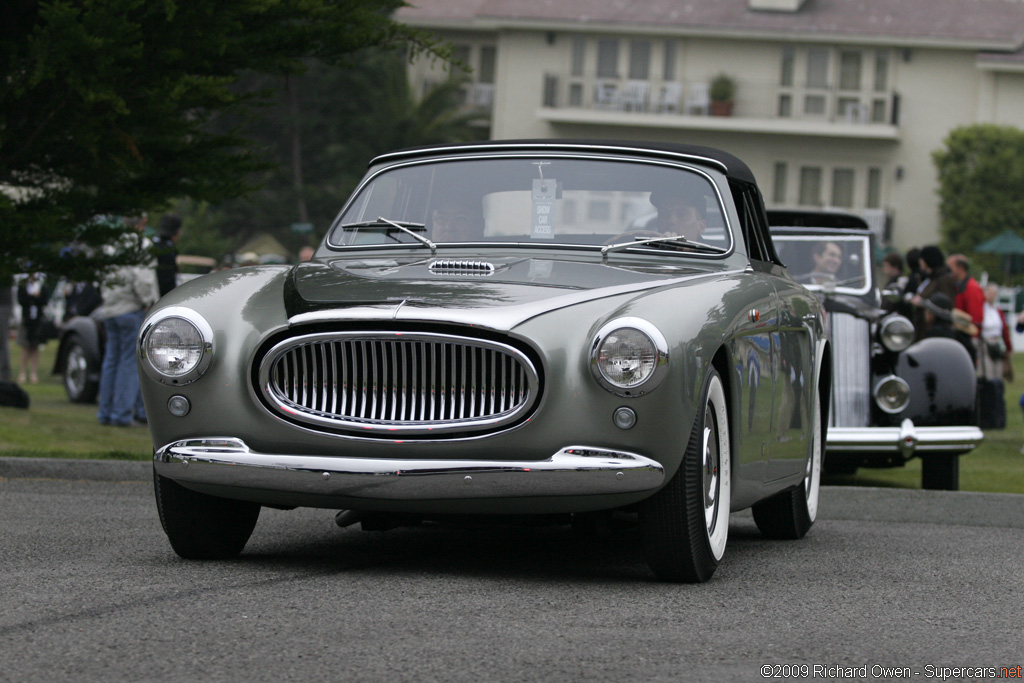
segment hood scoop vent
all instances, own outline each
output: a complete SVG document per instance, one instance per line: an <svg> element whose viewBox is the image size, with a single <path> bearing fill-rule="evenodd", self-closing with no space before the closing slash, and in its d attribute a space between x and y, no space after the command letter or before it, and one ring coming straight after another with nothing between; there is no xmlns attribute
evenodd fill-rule
<svg viewBox="0 0 1024 683"><path fill-rule="evenodd" d="M486 276L492 275L495 271L495 266L491 263L484 261L449 259L439 259L431 262L428 267L431 273L449 275Z"/></svg>

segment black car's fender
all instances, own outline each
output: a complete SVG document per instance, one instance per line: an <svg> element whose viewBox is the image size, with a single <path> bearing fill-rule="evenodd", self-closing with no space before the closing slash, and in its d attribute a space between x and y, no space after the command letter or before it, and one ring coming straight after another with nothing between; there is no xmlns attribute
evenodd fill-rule
<svg viewBox="0 0 1024 683"><path fill-rule="evenodd" d="M899 355L896 366L897 374L908 383L910 390L910 401L906 409L898 416L899 420L909 418L918 426L937 426L961 424L967 425L976 423L975 404L975 389L976 381L974 365L968 352L960 342L949 338L926 338L912 345Z"/></svg>

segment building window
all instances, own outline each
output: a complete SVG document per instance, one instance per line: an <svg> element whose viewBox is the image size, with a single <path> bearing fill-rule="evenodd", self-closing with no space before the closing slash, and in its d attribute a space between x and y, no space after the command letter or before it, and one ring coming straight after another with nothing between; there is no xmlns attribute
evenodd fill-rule
<svg viewBox="0 0 1024 683"><path fill-rule="evenodd" d="M824 48L810 48L807 53L807 81L806 86L809 88L828 88L829 51Z"/></svg>
<svg viewBox="0 0 1024 683"><path fill-rule="evenodd" d="M673 81L676 79L678 44L676 40L666 40L664 43L664 55L663 72L662 76L664 81Z"/></svg>
<svg viewBox="0 0 1024 683"><path fill-rule="evenodd" d="M496 49L492 46L482 46L480 53L480 65L478 79L479 83L493 84L495 80Z"/></svg>
<svg viewBox="0 0 1024 683"><path fill-rule="evenodd" d="M778 107L778 116L784 118L792 117L792 96L788 94L783 94L779 96Z"/></svg>
<svg viewBox="0 0 1024 683"><path fill-rule="evenodd" d="M617 40L611 39L600 39L597 44L598 51L597 60L597 77L601 78L618 79L618 51L619 45Z"/></svg>
<svg viewBox="0 0 1024 683"><path fill-rule="evenodd" d="M773 188L773 202L778 205L787 203L787 187L788 165L784 162L776 162L774 167Z"/></svg>
<svg viewBox="0 0 1024 683"><path fill-rule="evenodd" d="M853 205L854 189L854 169L842 168L833 169L832 190L832 206L851 208Z"/></svg>
<svg viewBox="0 0 1024 683"><path fill-rule="evenodd" d="M843 51L840 53L839 66L839 89L848 91L861 89L861 53L852 51Z"/></svg>
<svg viewBox="0 0 1024 683"><path fill-rule="evenodd" d="M874 91L881 92L887 90L888 86L889 62L889 51L879 50L875 54Z"/></svg>
<svg viewBox="0 0 1024 683"><path fill-rule="evenodd" d="M641 41L635 40L630 42L630 55L629 74L628 78L632 80L649 80L650 65L651 43L648 41Z"/></svg>
<svg viewBox="0 0 1024 683"><path fill-rule="evenodd" d="M868 169L867 184L867 192L865 204L866 208L873 209L881 208L881 190L882 172L880 168L874 167Z"/></svg>
<svg viewBox="0 0 1024 683"><path fill-rule="evenodd" d="M785 46L782 50L782 57L780 79L780 85L791 88L794 84L795 56L795 51L793 47L789 46Z"/></svg>
<svg viewBox="0 0 1024 683"><path fill-rule="evenodd" d="M804 99L804 111L805 115L818 116L823 116L826 112L826 98L822 95L807 95Z"/></svg>
<svg viewBox="0 0 1024 683"><path fill-rule="evenodd" d="M822 206L821 189L822 169L819 167L801 167L800 172L799 204L806 206Z"/></svg>
<svg viewBox="0 0 1024 683"><path fill-rule="evenodd" d="M876 99L872 101L871 108L871 121L874 123L886 123L887 119L887 110L886 101L882 99Z"/></svg>
<svg viewBox="0 0 1024 683"><path fill-rule="evenodd" d="M466 77L467 73L470 68L470 57L471 49L469 45L459 44L453 46L453 61L459 62L464 66L451 68L450 75L451 78L460 79Z"/></svg>
<svg viewBox="0 0 1024 683"><path fill-rule="evenodd" d="M572 42L571 71L571 76L581 77L584 75L586 48L586 37L575 36Z"/></svg>

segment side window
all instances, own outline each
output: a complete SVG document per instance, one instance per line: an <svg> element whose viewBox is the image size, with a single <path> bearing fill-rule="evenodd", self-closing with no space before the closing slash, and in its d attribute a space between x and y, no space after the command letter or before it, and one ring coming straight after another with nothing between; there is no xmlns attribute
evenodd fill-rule
<svg viewBox="0 0 1024 683"><path fill-rule="evenodd" d="M768 236L768 228L762 202L755 188L733 183L731 188L740 218L741 228L742 233L749 257L753 260L776 262L775 252Z"/></svg>

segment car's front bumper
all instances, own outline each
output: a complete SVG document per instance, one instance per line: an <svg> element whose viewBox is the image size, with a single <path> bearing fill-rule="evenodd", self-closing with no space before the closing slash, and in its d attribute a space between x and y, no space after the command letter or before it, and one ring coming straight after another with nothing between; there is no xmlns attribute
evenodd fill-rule
<svg viewBox="0 0 1024 683"><path fill-rule="evenodd" d="M861 428L829 427L826 442L826 453L853 454L876 453L901 456L905 460L915 456L925 456L929 453L957 454L969 452L985 439L982 430L975 426L915 426L911 420L905 419L899 427L867 427Z"/></svg>
<svg viewBox="0 0 1024 683"><path fill-rule="evenodd" d="M177 441L158 449L153 460L156 473L193 488L246 492L250 498L260 498L260 491L279 504L294 500L294 505L306 505L312 497L328 501L421 501L580 496L632 493L656 490L666 479L662 464L636 453L586 446L564 447L547 459L535 461L381 459L260 453L254 451L238 438L207 438Z"/></svg>

